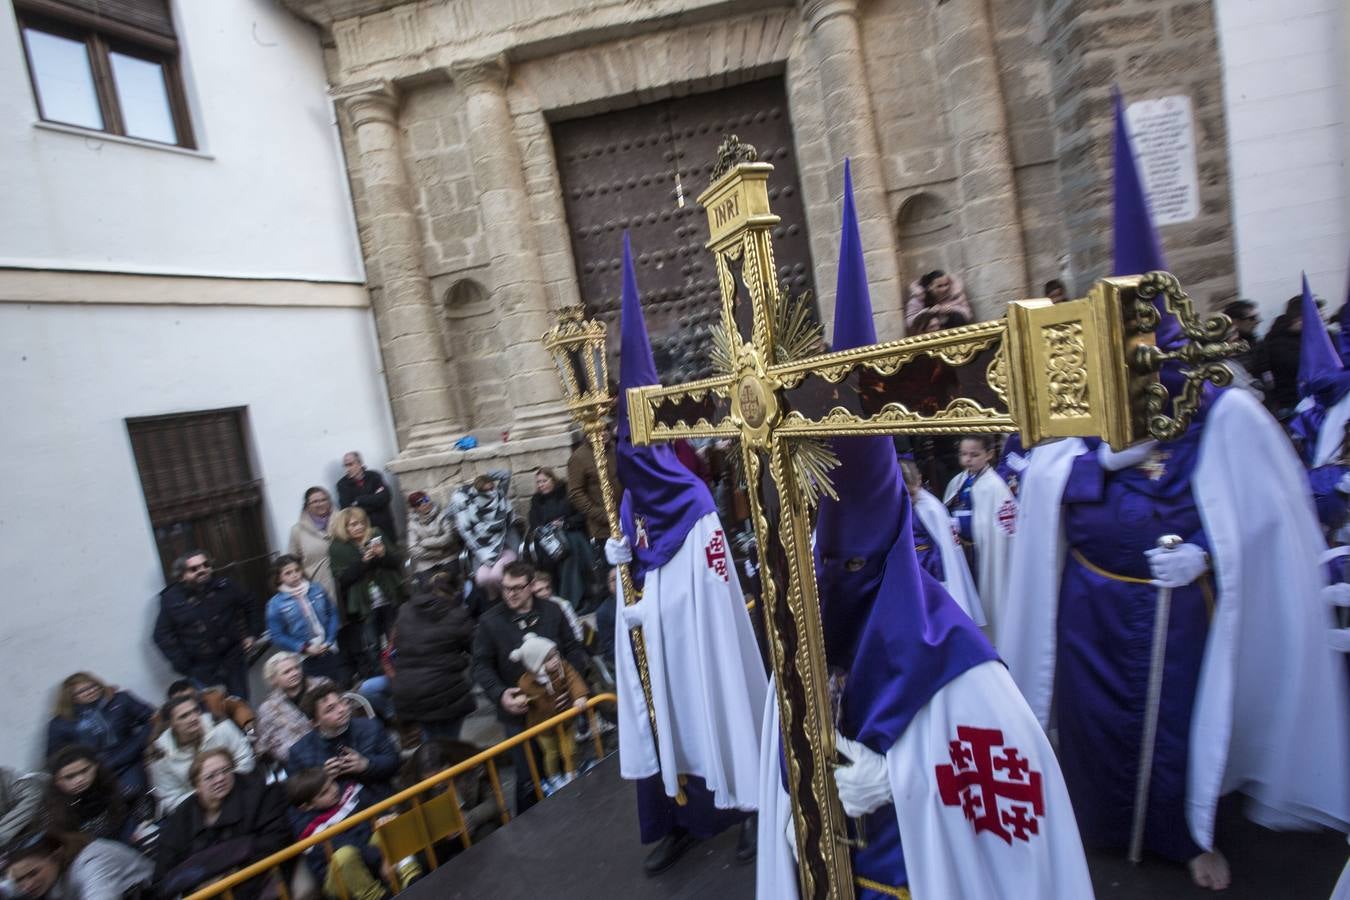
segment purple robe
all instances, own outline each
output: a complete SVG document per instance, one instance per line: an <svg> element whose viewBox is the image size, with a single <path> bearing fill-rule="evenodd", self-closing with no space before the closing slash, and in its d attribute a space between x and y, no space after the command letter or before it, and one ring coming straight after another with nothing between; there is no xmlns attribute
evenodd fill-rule
<svg viewBox="0 0 1350 900"><path fill-rule="evenodd" d="M1064 492L1065 530L1070 546L1061 583L1057 632L1058 658L1055 686L1061 766L1085 842L1097 847L1125 847L1130 838L1157 598L1145 554L1163 534L1178 534L1187 542L1208 548L1189 480L1198 456L1200 430L1194 426L1180 440L1159 446L1166 455L1163 473L1142 466L1110 473L1099 467L1095 450L1077 457ZM1162 693L1145 828L1145 845L1157 855L1186 861L1202 851L1189 834L1185 814L1186 778L1192 712L1211 613L1199 582L1172 592ZM1138 581L1108 577L1103 571Z"/></svg>
<svg viewBox="0 0 1350 900"><path fill-rule="evenodd" d="M714 795L707 788L702 778L687 775L683 787L687 802L682 806L666 795L660 773L635 781L641 843L647 844L660 840L676 828L681 828L697 839L710 839L743 820L750 814L734 809L718 809L714 803Z"/></svg>

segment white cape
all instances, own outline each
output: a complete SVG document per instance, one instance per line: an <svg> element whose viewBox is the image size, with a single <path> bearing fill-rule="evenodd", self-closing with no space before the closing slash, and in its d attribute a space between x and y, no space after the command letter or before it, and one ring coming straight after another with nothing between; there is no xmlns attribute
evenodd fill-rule
<svg viewBox="0 0 1350 900"><path fill-rule="evenodd" d="M1345 433L1345 425L1350 419L1350 392L1329 409L1317 435L1312 466L1316 467L1329 464L1339 456Z"/></svg>
<svg viewBox="0 0 1350 900"><path fill-rule="evenodd" d="M1000 662L990 661L971 668L937 692L912 721L886 756L911 896L960 900L1045 900L1049 898L1088 900L1094 896L1073 810L1056 759L1047 739ZM779 722L774 694L764 722L757 866L757 896L763 900L791 900L798 896L795 857L787 838L792 808L782 784L778 762ZM954 749L962 749L958 728L997 729L1001 734L996 755L1018 757L1040 778L1041 815L1018 836L1009 821L1035 813L1004 796L988 797L984 787L969 787L958 793L942 781L952 779ZM975 828L984 817L982 804L991 802L1000 826ZM1002 770L984 766L1000 785L1018 782ZM970 744L972 767L995 761ZM967 808L979 818L967 819Z"/></svg>
<svg viewBox="0 0 1350 900"><path fill-rule="evenodd" d="M1215 807L1221 795L1239 789L1251 799L1247 813L1257 823L1277 829L1324 825L1344 830L1350 825L1350 693L1341 661L1328 643L1330 617L1322 597L1319 557L1325 548L1301 464L1279 426L1249 394L1231 389L1223 393L1207 417L1191 485L1212 551L1217 601L1206 644L1192 721L1187 789L1187 820L1192 838L1204 849L1213 849ZM1084 444L1074 438L1038 450L1022 482L1019 537L1009 577L1009 590L1019 600L1002 623L998 645L1011 673L1042 725L1049 723L1055 664L1057 606L1065 543L1060 500L1074 459Z"/></svg>
<svg viewBox="0 0 1350 900"><path fill-rule="evenodd" d="M929 491L921 489L913 504L914 511L932 539L939 547L944 575L943 584L952 598L978 626L984 627L987 623L978 591L956 534L954 523L947 508Z"/></svg>
<svg viewBox="0 0 1350 900"><path fill-rule="evenodd" d="M623 777L637 780L660 773L667 796L677 796L680 775L697 775L705 781L718 808L754 811L757 802L761 723L768 684L727 541L714 512L696 522L680 550L663 567L647 573L640 603L625 608L620 594L616 647L620 764ZM654 743L627 627L640 623L644 637L659 741Z"/></svg>
<svg viewBox="0 0 1350 900"><path fill-rule="evenodd" d="M975 546L975 580L989 628L995 631L1003 614L1004 599L1007 595L1007 577L1014 532L1017 503L1003 478L991 466L975 482L972 489L972 534ZM944 493L943 504L947 504L955 497L966 477L966 472L959 472L949 483Z"/></svg>

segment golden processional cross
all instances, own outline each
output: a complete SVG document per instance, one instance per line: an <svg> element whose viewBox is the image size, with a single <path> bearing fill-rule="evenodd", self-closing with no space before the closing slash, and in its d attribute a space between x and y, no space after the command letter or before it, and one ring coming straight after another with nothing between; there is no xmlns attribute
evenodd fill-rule
<svg viewBox="0 0 1350 900"><path fill-rule="evenodd" d="M835 436L1020 432L1026 447L1061 436L1099 436L1118 449L1149 436L1167 439L1181 435L1195 410L1205 381L1224 385L1231 376L1217 361L1241 348L1225 342L1227 317L1198 318L1174 277L1163 273L1098 281L1087 298L1058 304L1038 299L1010 303L1007 318L855 349L823 354L821 330L811 322L808 297L792 297L776 284L771 232L780 219L769 210L767 180L774 167L755 161L754 149L732 137L722 144L710 187L697 199L707 213L723 307L722 326L713 334L714 377L684 384L630 389L628 405L633 442L638 445L684 438L737 439L763 571L762 601L781 717L781 732L797 840L800 896L846 900L854 895L848 833L834 783L834 724L811 544L812 512L821 492L833 494L830 470L837 462L824 439ZM1172 353L1157 349L1152 333L1160 322L1152 300L1160 295L1190 340ZM1181 395L1170 399L1156 374L1167 359L1189 365Z"/></svg>

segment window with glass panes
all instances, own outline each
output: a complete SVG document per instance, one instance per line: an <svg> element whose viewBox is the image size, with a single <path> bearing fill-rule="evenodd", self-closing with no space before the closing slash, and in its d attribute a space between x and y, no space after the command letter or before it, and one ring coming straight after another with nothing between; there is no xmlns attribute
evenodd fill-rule
<svg viewBox="0 0 1350 900"><path fill-rule="evenodd" d="M13 0L40 117L45 121L188 148L195 147L179 66L179 49L168 0Z"/></svg>

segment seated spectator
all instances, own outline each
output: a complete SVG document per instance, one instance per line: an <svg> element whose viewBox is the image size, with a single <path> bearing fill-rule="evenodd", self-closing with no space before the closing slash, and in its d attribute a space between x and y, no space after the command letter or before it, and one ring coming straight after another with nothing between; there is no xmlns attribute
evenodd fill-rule
<svg viewBox="0 0 1350 900"><path fill-rule="evenodd" d="M236 776L234 762L228 750L219 747L198 753L189 765L190 799L178 805L163 825L155 862L155 880L162 896L172 897L205 887L219 878L279 851L291 844L284 791L278 784L264 784L261 779ZM242 899L258 897L268 885L268 876L261 876L233 889L233 897Z"/></svg>
<svg viewBox="0 0 1350 900"><path fill-rule="evenodd" d="M217 721L207 713L203 713L193 696L184 694L168 700L161 709L161 717L169 727L151 746L147 753L151 788L156 798L161 816L169 815L193 790L190 773L195 757L208 750L220 749L230 754L233 764L231 770L243 774L252 773L256 764L252 746L241 730L230 720Z"/></svg>
<svg viewBox="0 0 1350 900"><path fill-rule="evenodd" d="M401 577L402 559L397 546L378 529L371 526L365 512L358 508L348 508L336 514L332 528L334 539L330 547L333 571L339 589L338 613L349 635L347 639L361 675L366 678L379 674L379 654L403 595Z"/></svg>
<svg viewBox="0 0 1350 900"><path fill-rule="evenodd" d="M223 687L199 689L188 679L179 679L171 684L166 694L166 701L183 695L192 698L200 710L206 713L215 721L231 721L252 741L255 715L251 706L241 698L228 695ZM157 710L153 720L152 741L158 739L168 727Z"/></svg>
<svg viewBox="0 0 1350 900"><path fill-rule="evenodd" d="M458 534L471 554L474 582L494 599L499 596L503 568L517 558L515 549L508 545L514 516L509 499L510 471L497 470L479 476L470 484L459 488L452 496L449 508Z"/></svg>
<svg viewBox="0 0 1350 900"><path fill-rule="evenodd" d="M173 564L174 582L160 592L160 606L153 633L154 642L175 670L201 687L222 683L230 694L248 699L247 655L254 645L261 623L253 596L226 577L214 575L212 562L203 550L192 550L178 557Z"/></svg>
<svg viewBox="0 0 1350 900"><path fill-rule="evenodd" d="M556 584L558 595L573 604L580 604L585 597L587 582L594 564L590 541L586 534L586 518L575 509L569 498L567 484L559 481L553 470L545 467L535 472L536 491L531 500L528 517L532 554L537 569L547 572ZM551 529L556 537L562 555L556 558L548 552L548 545L539 539L541 529Z"/></svg>
<svg viewBox="0 0 1350 900"><path fill-rule="evenodd" d="M266 621L273 645L279 649L301 655L306 676L328 678L345 686L349 679L345 664L338 651L339 618L335 602L317 582L306 581L300 559L282 554L273 565L275 595L267 602Z"/></svg>
<svg viewBox="0 0 1350 900"><path fill-rule="evenodd" d="M376 528L390 541L396 544L399 540L391 504L393 496L380 473L366 468L359 453L352 451L345 454L343 458L344 476L336 483L340 509L359 508L366 513L372 526Z"/></svg>
<svg viewBox="0 0 1350 900"><path fill-rule="evenodd" d="M573 606L568 600L554 593L553 586L553 580L549 572L537 568L532 579L530 589L536 601L545 601L554 603L561 609L569 627L577 641L584 643L585 639L584 627Z"/></svg>
<svg viewBox="0 0 1350 900"><path fill-rule="evenodd" d="M440 506L424 491L415 491L408 496L408 558L415 576L421 576L445 567L457 559L460 545L453 523L443 512Z"/></svg>
<svg viewBox="0 0 1350 900"><path fill-rule="evenodd" d="M8 768L0 767L0 847L8 846L21 835L31 832L42 820L45 793L47 789L47 777L40 773L21 775ZM116 787L116 779L110 779Z"/></svg>
<svg viewBox="0 0 1350 900"><path fill-rule="evenodd" d="M1044 297L1048 299L1053 303L1059 303L1064 302L1069 298L1065 284L1060 279L1052 279L1044 283Z"/></svg>
<svg viewBox="0 0 1350 900"><path fill-rule="evenodd" d="M257 751L284 765L292 745L311 730L312 726L307 715L301 709L301 699L304 693L321 684L321 679L304 675L300 656L296 653L284 651L272 655L264 665L263 674L272 691L259 707L256 723Z"/></svg>
<svg viewBox="0 0 1350 900"><path fill-rule="evenodd" d="M8 852L6 875L20 896L29 900L108 900L136 894L150 886L155 867L148 858L123 844L104 839L93 839L81 834L48 832Z"/></svg>
<svg viewBox="0 0 1350 900"><path fill-rule="evenodd" d="M941 270L934 270L924 275L909 285L909 297L905 311L907 334L923 333L930 330L931 319L954 313L959 315L967 322L973 321L974 317L970 303L965 294L962 282L955 276L949 275Z"/></svg>
<svg viewBox="0 0 1350 900"><path fill-rule="evenodd" d="M132 796L125 795L111 770L101 762L93 748L73 744L60 750L47 762L51 780L45 792L46 827L52 831L81 833L92 839L116 840L143 851L148 849L156 832L154 802L145 791Z"/></svg>
<svg viewBox="0 0 1350 900"><path fill-rule="evenodd" d="M458 738L464 718L475 710L470 671L474 624L462 600L462 581L448 572L440 572L399 611L396 648L397 660L392 686L395 709L401 725L420 725L424 737Z"/></svg>
<svg viewBox="0 0 1350 900"><path fill-rule="evenodd" d="M316 486L306 490L300 517L291 530L286 553L301 560L305 578L320 585L331 599L339 595L332 573L329 549L332 540L330 524L334 507L331 496L326 489Z"/></svg>
<svg viewBox="0 0 1350 900"><path fill-rule="evenodd" d="M615 634L617 613L617 568L610 567L607 574L607 595L598 608L595 615L596 621L597 641L599 649L598 653L613 673L616 648L616 638Z"/></svg>
<svg viewBox="0 0 1350 900"><path fill-rule="evenodd" d="M392 780L397 773L399 762L398 750L378 721L365 718L353 718L350 707L339 689L331 683L323 683L305 695L301 703L313 726L311 731L292 745L286 765L288 774L293 775L307 769L319 768L343 782L356 781L371 789L373 799L383 799L392 793Z"/></svg>
<svg viewBox="0 0 1350 900"><path fill-rule="evenodd" d="M48 726L47 753L49 757L63 747L78 744L93 748L108 768L114 772L126 793L132 794L145 790L146 782L141 757L150 737L154 709L128 692L116 690L88 672L76 672L62 682L53 716Z"/></svg>
<svg viewBox="0 0 1350 900"><path fill-rule="evenodd" d="M474 678L497 709L498 716L508 737L523 731L530 701L518 686L526 670L520 662L511 658L511 653L518 648L527 632L552 640L558 647L564 659L579 671L585 669L587 662L585 654L566 622L561 610L556 604L536 601L530 589L535 570L527 563L517 560L506 567L503 576L503 602L487 610L479 620L474 642ZM516 748L511 753L517 773L517 809L522 810L535 801L528 778L523 776L528 770L523 749Z"/></svg>
<svg viewBox="0 0 1350 900"><path fill-rule="evenodd" d="M527 700L525 728L534 727L571 708L584 709L589 695L587 685L575 667L563 660L555 642L531 633L526 633L518 647L510 653L510 659L525 668L516 686ZM563 758L575 758L575 745L571 728L563 728L540 734L534 739L542 748L542 767L546 780L545 789L549 794L561 784Z"/></svg>
<svg viewBox="0 0 1350 900"><path fill-rule="evenodd" d="M303 858L321 884L327 897L378 898L387 896L383 883L372 873L379 872L387 880L403 887L421 872L420 866L401 865L399 873L390 872L386 867L376 831L383 824L394 819L394 813L355 826L330 838L332 854L330 859L322 845L316 845L305 852ZM300 771L284 783L291 807L289 818L295 840L299 841L332 827L378 802L357 782L340 783L321 768Z"/></svg>

